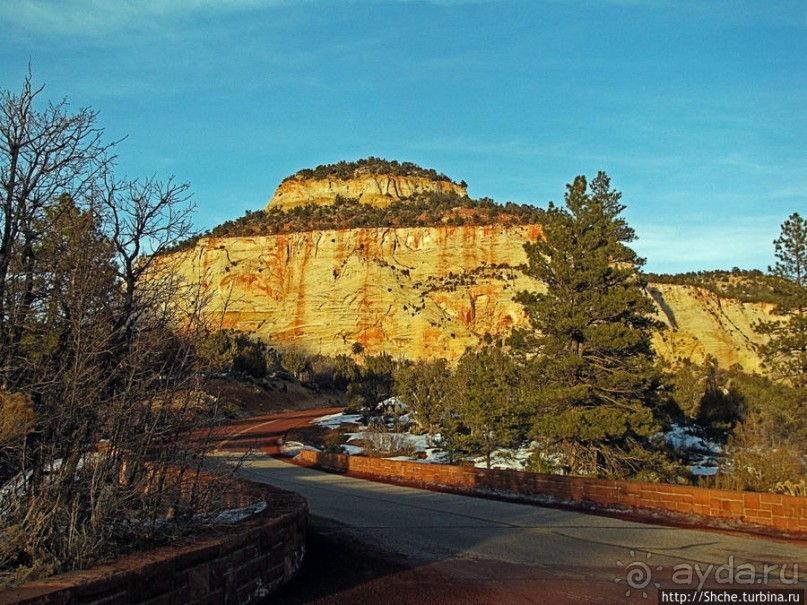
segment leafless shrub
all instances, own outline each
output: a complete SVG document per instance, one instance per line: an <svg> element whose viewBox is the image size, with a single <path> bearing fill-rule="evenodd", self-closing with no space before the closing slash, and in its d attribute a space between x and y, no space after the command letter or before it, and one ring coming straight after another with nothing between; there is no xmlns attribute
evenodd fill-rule
<svg viewBox="0 0 807 605"><path fill-rule="evenodd" d="M0 92L0 427L0 567L13 581L80 567L140 545L164 541L203 519L221 492L198 475L219 413L217 402L201 393L195 343L207 327L200 320L204 303L201 285L183 283L171 262L154 256L189 234L191 208L185 183L117 180L111 175L113 145L103 143L95 112L85 109L70 115L66 101L36 110L41 89L33 88L29 74L19 95Z"/></svg>
<svg viewBox="0 0 807 605"><path fill-rule="evenodd" d="M401 456L414 457L417 453L415 446L407 438L405 434L391 431L384 423L380 422L371 425L368 430L363 432L361 436L365 454L370 457L390 457Z"/></svg>

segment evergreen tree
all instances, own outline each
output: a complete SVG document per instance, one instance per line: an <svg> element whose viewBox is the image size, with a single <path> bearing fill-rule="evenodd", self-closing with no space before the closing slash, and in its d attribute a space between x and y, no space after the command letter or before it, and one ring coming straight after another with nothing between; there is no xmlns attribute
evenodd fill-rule
<svg viewBox="0 0 807 605"><path fill-rule="evenodd" d="M515 447L524 439L522 409L517 368L513 361L498 348L489 347L479 351L468 351L460 359L452 380L453 386L448 395L448 404L443 414L441 432L444 446L452 457L457 453L484 456L487 468L491 468L492 458L497 449Z"/></svg>
<svg viewBox="0 0 807 605"><path fill-rule="evenodd" d="M760 375L749 375L736 370L727 371L734 392L741 394L744 403L745 413L740 423L735 426L721 454L721 466L717 479L717 486L732 489L760 491L783 491L789 493L786 489L788 483L805 486L807 482L807 422L803 412L805 391Z"/></svg>
<svg viewBox="0 0 807 605"><path fill-rule="evenodd" d="M410 414L420 431L427 434L433 434L439 432L451 374L448 364L443 358L432 361L421 360L413 364L401 364L396 370L394 377L394 386L395 394L399 397L409 406Z"/></svg>
<svg viewBox="0 0 807 605"><path fill-rule="evenodd" d="M644 262L626 245L635 239L634 231L620 215L624 209L620 193L611 189L609 176L601 172L590 184L580 175L567 188L564 209L550 203L546 214L543 239L525 246L528 257L527 273L547 285L546 294L521 294L520 299L536 333L529 353L536 353L535 435L550 451L563 454L568 472L627 477L643 468L651 457L646 447L648 438L658 429L654 416L660 377L655 367L650 335L655 323L650 317L654 305L643 291L645 284L637 270Z"/></svg>
<svg viewBox="0 0 807 605"><path fill-rule="evenodd" d="M395 372L396 362L389 354L383 353L377 355L366 355L358 376L349 383L347 390L348 400L350 409L359 411L362 415L364 422L368 422L370 418L381 415L378 404L389 398L393 395L393 376Z"/></svg>
<svg viewBox="0 0 807 605"><path fill-rule="evenodd" d="M774 240L776 260L775 267L768 269L772 274L785 279L802 288L807 288L807 222L798 213L794 213L782 224L780 237ZM801 297L798 302L800 310L803 310L805 300Z"/></svg>
<svg viewBox="0 0 807 605"><path fill-rule="evenodd" d="M807 387L807 222L798 213L794 213L781 225L781 234L774 242L777 261L774 267L769 267L769 273L781 280L781 288L777 310L780 314L786 316L784 321L759 322L758 329L761 333L770 335L770 341L760 349L761 355L776 377L788 381L796 387Z"/></svg>

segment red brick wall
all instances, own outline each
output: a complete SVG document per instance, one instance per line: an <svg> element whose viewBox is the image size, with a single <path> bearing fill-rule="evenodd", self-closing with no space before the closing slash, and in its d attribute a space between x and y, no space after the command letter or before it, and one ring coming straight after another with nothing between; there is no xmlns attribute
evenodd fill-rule
<svg viewBox="0 0 807 605"><path fill-rule="evenodd" d="M71 572L11 589L0 590L0 604L89 604L114 603L166 605L173 603L199 604L225 603L244 604L269 595L298 571L303 559L308 510L306 501L299 495L264 485L240 481L240 491L232 495L233 505L239 507L262 501L267 502L266 510L244 521L210 533L188 545L160 548L121 558L110 564L83 571Z"/></svg>
<svg viewBox="0 0 807 605"><path fill-rule="evenodd" d="M718 526L732 526L781 532L807 534L807 498L776 494L707 489L688 486L599 479L502 470L490 470L468 467L428 464L332 454L303 450L300 455L304 463L315 464L325 469L351 473L358 476L464 493L493 494L596 509L626 511L641 517L666 517L671 520Z"/></svg>

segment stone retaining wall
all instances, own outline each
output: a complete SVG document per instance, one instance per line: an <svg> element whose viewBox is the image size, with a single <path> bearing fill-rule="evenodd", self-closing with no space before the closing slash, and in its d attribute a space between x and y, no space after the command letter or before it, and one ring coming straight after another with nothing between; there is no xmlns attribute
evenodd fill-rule
<svg viewBox="0 0 807 605"><path fill-rule="evenodd" d="M157 605L178 603L189 604L246 604L269 595L294 575L300 568L305 550L308 509L305 499L297 494L258 483L240 481L239 490L231 499L234 509L263 501L268 504L265 510L241 522L211 531L190 544L160 548L121 558L112 563L87 570L67 573L17 587L0 591L0 604L78 604L95 605L116 603Z"/></svg>
<svg viewBox="0 0 807 605"><path fill-rule="evenodd" d="M348 472L353 475L404 484L469 494L492 495L599 510L628 512L635 516L722 527L739 527L758 531L807 535L807 498L775 494L709 489L678 485L599 479L504 470L488 470L465 466L454 466L370 458L303 450L300 455L301 462L337 472Z"/></svg>

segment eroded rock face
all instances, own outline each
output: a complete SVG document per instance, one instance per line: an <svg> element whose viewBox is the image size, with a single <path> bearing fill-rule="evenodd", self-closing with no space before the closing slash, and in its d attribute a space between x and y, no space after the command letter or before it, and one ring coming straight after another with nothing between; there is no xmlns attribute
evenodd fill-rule
<svg viewBox="0 0 807 605"><path fill-rule="evenodd" d="M527 324L521 305L513 300L519 291L542 291L543 285L524 275L517 267L527 262L523 244L541 237L541 226L444 226L424 228L390 228L319 231L270 236L202 239L195 248L175 255L180 273L189 281L201 282L210 296L208 311L217 323L247 333L280 348L295 348L309 353L350 354L353 343L361 342L369 354L385 352L397 358L445 358L455 361L468 347L479 345L487 333L495 337ZM714 355L725 368L737 363L751 372L761 366L753 345L761 339L750 327L755 320L771 317L772 306L722 299L704 289L654 283L647 291L657 305L659 318L668 326L654 338L656 349L664 359L703 361L706 355Z"/></svg>
<svg viewBox="0 0 807 605"><path fill-rule="evenodd" d="M761 360L755 349L756 345L766 342L767 338L756 333L752 325L762 320L769 321L775 314L775 305L767 303L745 303L735 299L723 298L706 289L692 286L664 284L649 284L648 291L656 303L659 318L668 328L658 333L654 339L654 346L659 356L675 365L687 359L700 364L710 355L717 359L721 367L728 368L738 365L747 371L761 371Z"/></svg>
<svg viewBox="0 0 807 605"><path fill-rule="evenodd" d="M337 196L353 199L358 199L361 203L376 206L386 206L396 201L422 193L455 193L461 196L467 196L467 187L448 180L434 180L421 177L390 175L361 175L345 180L335 178L317 179L300 179L292 177L282 182L267 205L267 210L275 207L286 209L309 204L325 205L334 203Z"/></svg>

